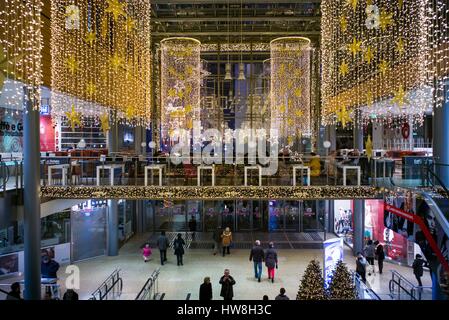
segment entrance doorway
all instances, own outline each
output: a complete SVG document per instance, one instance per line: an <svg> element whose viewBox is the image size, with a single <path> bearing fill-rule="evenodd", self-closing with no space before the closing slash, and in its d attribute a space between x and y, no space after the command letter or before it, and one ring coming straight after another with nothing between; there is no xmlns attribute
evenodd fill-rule
<svg viewBox="0 0 449 320"><path fill-rule="evenodd" d="M269 200L269 218L268 231L284 231L297 232L299 231L300 223L299 215L300 211L300 201L293 201L273 200Z"/></svg>

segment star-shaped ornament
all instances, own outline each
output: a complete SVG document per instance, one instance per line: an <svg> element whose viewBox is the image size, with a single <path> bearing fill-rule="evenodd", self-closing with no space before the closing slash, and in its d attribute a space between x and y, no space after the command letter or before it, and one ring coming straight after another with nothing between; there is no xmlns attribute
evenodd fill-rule
<svg viewBox="0 0 449 320"><path fill-rule="evenodd" d="M406 93L402 85L401 84L398 90L394 92L394 97L392 100L392 102L396 104L400 107L401 107L408 102L405 96L406 96Z"/></svg>
<svg viewBox="0 0 449 320"><path fill-rule="evenodd" d="M383 32L387 29L387 27L392 25L394 24L393 15L392 13L388 13L383 9L382 9L380 14L379 21L380 26Z"/></svg>
<svg viewBox="0 0 449 320"><path fill-rule="evenodd" d="M79 64L74 55L70 55L66 61L67 67L70 71L73 76L78 69L79 65Z"/></svg>
<svg viewBox="0 0 449 320"><path fill-rule="evenodd" d="M357 41L356 37L353 37L353 39L352 43L347 46L349 51L352 53L353 57L354 59L355 57L360 50L361 52L361 47L362 41Z"/></svg>
<svg viewBox="0 0 449 320"><path fill-rule="evenodd" d="M135 27L135 20L132 20L134 19L128 17L125 24L125 28L127 32L132 32Z"/></svg>
<svg viewBox="0 0 449 320"><path fill-rule="evenodd" d="M93 44L96 40L96 36L95 32L92 31L87 33L85 39L84 39L86 43L88 43L91 47Z"/></svg>
<svg viewBox="0 0 449 320"><path fill-rule="evenodd" d="M372 48L371 50L371 46L368 46L364 54L364 60L369 64L370 64L374 57L374 54Z"/></svg>
<svg viewBox="0 0 449 320"><path fill-rule="evenodd" d="M294 92L295 96L295 97L300 98L302 95L302 89L298 87L299 88L296 88Z"/></svg>
<svg viewBox="0 0 449 320"><path fill-rule="evenodd" d="M65 114L72 129L72 131L74 130L76 125L82 126L81 119L81 113L75 111L75 106L73 103L71 107L71 112L66 112Z"/></svg>
<svg viewBox="0 0 449 320"><path fill-rule="evenodd" d="M86 92L88 96L91 96L95 94L96 90L96 86L91 80L90 82L86 84Z"/></svg>
<svg viewBox="0 0 449 320"><path fill-rule="evenodd" d="M340 110L337 111L337 120L341 123L342 127L342 128L346 128L347 123L352 121L351 120L351 119L348 112L346 107L341 105Z"/></svg>
<svg viewBox="0 0 449 320"><path fill-rule="evenodd" d="M126 119L131 120L134 116L134 110L133 106L128 106L126 110L125 115Z"/></svg>
<svg viewBox="0 0 449 320"><path fill-rule="evenodd" d="M295 116L298 117L302 117L304 113L303 112L302 110L296 110L295 112Z"/></svg>
<svg viewBox="0 0 449 320"><path fill-rule="evenodd" d="M357 3L358 5L358 0L347 0L347 4L351 6L353 9L353 11L356 11Z"/></svg>
<svg viewBox="0 0 449 320"><path fill-rule="evenodd" d="M123 57L121 57L116 51L113 56L110 59L110 61L111 65L115 72L117 72L119 68L123 65Z"/></svg>
<svg viewBox="0 0 449 320"><path fill-rule="evenodd" d="M100 123L102 131L106 134L110 129L109 121L109 117L108 114L103 114L99 116L100 120Z"/></svg>
<svg viewBox="0 0 449 320"><path fill-rule="evenodd" d="M389 63L385 60L381 60L381 63L379 65L379 69L383 76L384 75L385 75L389 68Z"/></svg>
<svg viewBox="0 0 449 320"><path fill-rule="evenodd" d="M108 6L105 10L106 13L110 13L114 16L114 20L117 22L119 17L121 16L125 16L126 18L125 6L126 8L126 3L121 4L119 0L106 0Z"/></svg>
<svg viewBox="0 0 449 320"><path fill-rule="evenodd" d="M349 68L347 63L345 62L347 61L344 61L340 64L339 68L339 72L342 76L346 76L349 71Z"/></svg>
<svg viewBox="0 0 449 320"><path fill-rule="evenodd" d="M401 37L396 44L396 49L401 57L405 50L404 47L404 42L402 38L403 37Z"/></svg>
<svg viewBox="0 0 449 320"><path fill-rule="evenodd" d="M347 20L345 16L342 16L340 19L340 26L342 31L345 32L347 29Z"/></svg>

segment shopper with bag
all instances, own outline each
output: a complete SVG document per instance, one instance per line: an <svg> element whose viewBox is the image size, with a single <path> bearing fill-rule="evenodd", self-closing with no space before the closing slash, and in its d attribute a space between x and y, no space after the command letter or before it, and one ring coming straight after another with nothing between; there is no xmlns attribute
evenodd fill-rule
<svg viewBox="0 0 449 320"><path fill-rule="evenodd" d="M226 227L225 231L223 232L221 236L222 240L223 254L223 258L225 255L225 253L230 254L230 247L232 244L232 232L231 232L229 227Z"/></svg>

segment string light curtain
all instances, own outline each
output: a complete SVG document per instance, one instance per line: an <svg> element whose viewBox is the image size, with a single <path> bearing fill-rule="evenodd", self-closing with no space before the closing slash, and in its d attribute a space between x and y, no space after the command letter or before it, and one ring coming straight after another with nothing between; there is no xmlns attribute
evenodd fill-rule
<svg viewBox="0 0 449 320"><path fill-rule="evenodd" d="M200 120L200 97L201 79L200 41L192 38L168 38L161 41L161 98L162 102L161 121L161 138L164 140L170 138L177 129L191 130L195 122Z"/></svg>
<svg viewBox="0 0 449 320"><path fill-rule="evenodd" d="M40 86L42 81L41 54L42 46L41 23L41 18L42 2L30 0L29 1L15 0L0 0L0 95L3 102L3 107L17 111L23 107L23 86L27 87L31 94L30 96L25 96L25 99L31 98L34 102L34 109L38 108L40 99Z"/></svg>
<svg viewBox="0 0 449 320"><path fill-rule="evenodd" d="M360 125L369 121L378 121L388 126L409 121L420 125L423 121L423 113L432 108L432 88L429 84L427 70L428 41L427 37L426 0L409 1L399 0L323 0L321 8L322 12L322 76L323 124L339 123L344 127L360 114L364 121L359 121ZM358 108L361 112L355 112Z"/></svg>
<svg viewBox="0 0 449 320"><path fill-rule="evenodd" d="M95 117L100 120L103 129L108 129L109 120L135 125L149 126L151 105L151 69L150 2L142 0L53 0L51 8L52 16L51 20L52 76L52 114L54 122L61 117L67 117L73 128L75 124L81 124L83 118ZM115 116L109 119L112 110Z"/></svg>
<svg viewBox="0 0 449 320"><path fill-rule="evenodd" d="M295 137L298 137L310 135L311 128L310 123L310 40L302 37L284 37L272 40L270 44L271 52L271 129L277 129L280 138L287 139L287 144L291 145L294 141Z"/></svg>

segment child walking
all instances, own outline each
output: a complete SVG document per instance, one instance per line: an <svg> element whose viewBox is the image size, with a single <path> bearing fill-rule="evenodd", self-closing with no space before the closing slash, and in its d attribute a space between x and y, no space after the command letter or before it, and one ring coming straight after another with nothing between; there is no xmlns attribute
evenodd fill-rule
<svg viewBox="0 0 449 320"><path fill-rule="evenodd" d="M152 252L150 245L147 243L142 250L142 255L145 263L146 262L148 261L150 256L151 256Z"/></svg>

